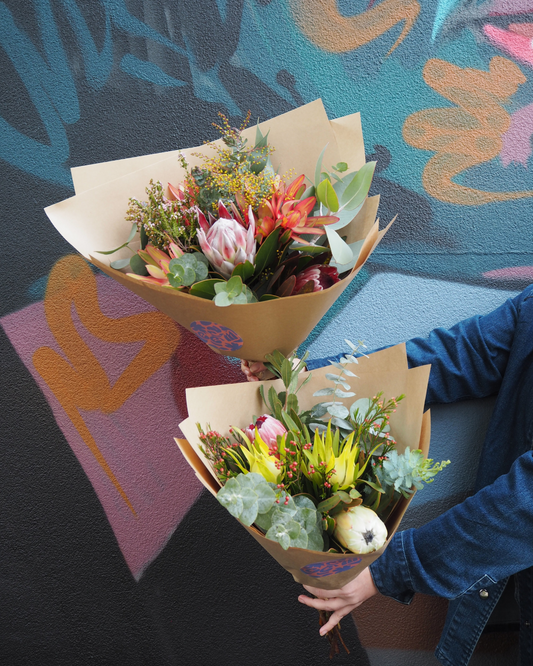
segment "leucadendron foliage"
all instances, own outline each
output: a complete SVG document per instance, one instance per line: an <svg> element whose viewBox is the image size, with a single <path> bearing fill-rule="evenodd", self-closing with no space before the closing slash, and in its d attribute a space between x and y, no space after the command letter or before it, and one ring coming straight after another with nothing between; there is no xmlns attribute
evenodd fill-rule
<svg viewBox="0 0 533 666"><path fill-rule="evenodd" d="M333 364L337 372L328 373L325 378L333 385L316 391L313 396L331 398L307 411L300 409L298 392L311 379L311 375L302 376L307 354L301 359L291 356L287 358L277 351L267 357L267 367L282 380L283 389L279 391L262 383L259 388L262 399L269 413L253 419L251 423L232 426L229 437L199 426L202 449L223 486L217 497L233 516L246 525L255 525L268 538L278 542L285 549L292 547L347 552L336 536L337 522L349 511L361 505L372 511L384 522L402 496L407 497L428 482L450 462L435 463L425 458L419 449L398 453L388 420L404 396L384 400L381 393L371 397L356 396L357 376L347 367L356 365L361 346L348 342L351 352ZM357 539L343 537L342 543L356 543Z"/></svg>

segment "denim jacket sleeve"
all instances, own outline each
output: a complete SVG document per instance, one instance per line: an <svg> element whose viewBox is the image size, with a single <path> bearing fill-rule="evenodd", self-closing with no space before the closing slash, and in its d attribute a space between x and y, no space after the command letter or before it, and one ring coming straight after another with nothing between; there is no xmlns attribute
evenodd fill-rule
<svg viewBox="0 0 533 666"><path fill-rule="evenodd" d="M533 453L529 451L518 458L508 473L501 476L493 483L422 527L397 533L381 557L370 566L375 584L382 593L407 604L415 592L435 595L451 599L471 590L496 582L533 565Z"/></svg>
<svg viewBox="0 0 533 666"><path fill-rule="evenodd" d="M531 420L528 416L529 425L519 431L520 444L513 440L513 449L520 452L511 464L473 496L418 529L397 533L383 556L370 567L377 588L384 594L408 604L415 591L451 599L501 580L533 565L533 454L531 450ZM532 299L531 287L514 299L509 300L489 315L472 318L460 323L448 331L436 330L425 340L414 340L407 344L411 365L432 362L428 402L450 402L466 398L481 397L500 392L495 409L499 414L488 433L483 455L488 457L497 450L510 445L508 439L511 426L501 415L516 409L530 411L531 396L519 398L517 382L517 357L515 340L523 337L522 322L531 318L531 299L525 315L523 305L525 297ZM485 477L492 461L484 459ZM520 354L522 365L527 365L526 358ZM529 393L530 385L521 386ZM533 350L533 341L527 347Z"/></svg>

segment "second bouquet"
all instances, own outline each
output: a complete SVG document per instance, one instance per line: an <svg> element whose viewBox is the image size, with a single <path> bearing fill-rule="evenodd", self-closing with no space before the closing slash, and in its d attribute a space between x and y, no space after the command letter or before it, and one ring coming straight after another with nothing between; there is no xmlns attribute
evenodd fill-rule
<svg viewBox="0 0 533 666"><path fill-rule="evenodd" d="M408 369L404 344L358 359L352 351L339 364L300 374L301 368L279 354L269 356L282 378L277 381L186 390L189 418L179 426L187 439L177 443L203 483L247 530L299 583L335 590L351 580L380 555L395 532L415 490L431 480L446 464L427 460L430 433L429 413L423 411L430 366Z"/></svg>

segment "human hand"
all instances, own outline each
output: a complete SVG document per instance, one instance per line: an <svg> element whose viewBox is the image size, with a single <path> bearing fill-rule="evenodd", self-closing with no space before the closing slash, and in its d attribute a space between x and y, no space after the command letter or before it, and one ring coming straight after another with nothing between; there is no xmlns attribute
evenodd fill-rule
<svg viewBox="0 0 533 666"><path fill-rule="evenodd" d="M318 598L311 598L305 595L300 595L297 599L302 603L315 609L333 612L328 621L320 629L320 635L324 636L327 632L331 630L339 623L341 619L369 598L378 592L371 575L368 566L359 576L338 590L326 590L304 585L305 589Z"/></svg>
<svg viewBox="0 0 533 666"><path fill-rule="evenodd" d="M256 361L241 360L241 369L249 382L253 382L262 381L274 378L276 376L268 370L262 362Z"/></svg>

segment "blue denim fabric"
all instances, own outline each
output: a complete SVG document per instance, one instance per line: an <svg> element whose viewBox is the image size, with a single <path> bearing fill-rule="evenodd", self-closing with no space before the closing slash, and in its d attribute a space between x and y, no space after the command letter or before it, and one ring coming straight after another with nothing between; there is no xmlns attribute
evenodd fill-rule
<svg viewBox="0 0 533 666"><path fill-rule="evenodd" d="M427 395L427 405L498 395L481 455L474 495L422 527L397 533L383 555L371 565L371 573L380 592L408 604L416 592L437 595L451 600L445 626L435 655L445 666L466 666L486 623L510 576L516 573L521 617L521 666L531 666L533 659L533 451L533 285L514 299L510 299L490 314L469 318L448 330L436 329L425 339L413 339L406 344L410 367L432 364ZM326 364L324 360L308 362L309 369Z"/></svg>

